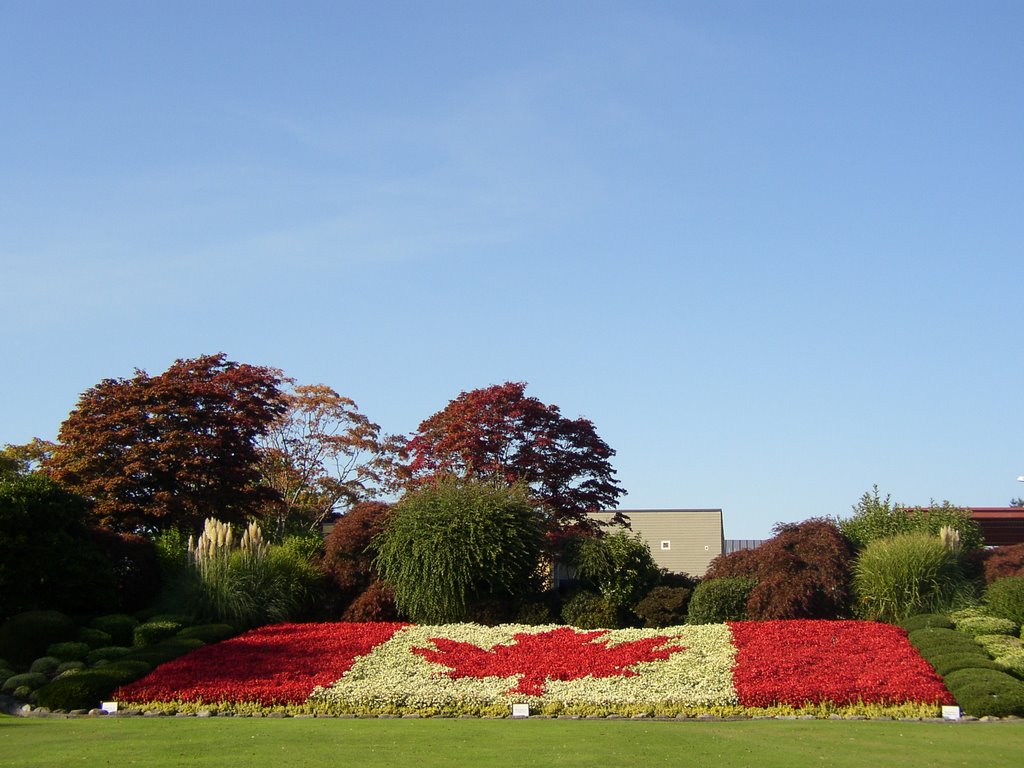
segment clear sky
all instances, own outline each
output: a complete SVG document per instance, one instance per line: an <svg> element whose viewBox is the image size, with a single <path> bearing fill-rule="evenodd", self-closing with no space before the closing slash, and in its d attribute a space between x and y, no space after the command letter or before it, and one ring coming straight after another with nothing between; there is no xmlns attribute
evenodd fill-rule
<svg viewBox="0 0 1024 768"><path fill-rule="evenodd" d="M1024 3L1012 2L753 2L487 2L188 2L2 0L0 8L0 295L4 313L0 443L52 438L82 391L104 378L163 371L174 359L222 351L236 361L276 366L303 383L325 383L351 398L388 433L407 433L462 391L514 379L570 417L586 416L614 449L624 508L722 507L728 538L764 538L776 522L844 514L873 483L900 502L999 506L1024 492L1024 305Z"/></svg>

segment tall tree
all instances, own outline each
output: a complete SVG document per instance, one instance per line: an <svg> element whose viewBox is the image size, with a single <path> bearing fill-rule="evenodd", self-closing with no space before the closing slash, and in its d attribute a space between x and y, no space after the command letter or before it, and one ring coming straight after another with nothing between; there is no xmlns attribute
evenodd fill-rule
<svg viewBox="0 0 1024 768"><path fill-rule="evenodd" d="M548 516L548 532L570 531L597 532L598 525L587 513L615 506L623 491L609 460L615 453L597 434L592 422L584 418L570 419L563 416L558 407L525 395L526 383L509 382L462 393L442 410L424 421L406 444L409 461L406 468L412 486L441 474L527 485ZM617 514L612 523L625 523L625 517Z"/></svg>
<svg viewBox="0 0 1024 768"><path fill-rule="evenodd" d="M197 529L206 517L214 515L225 521L242 521L276 496L276 492L260 484L256 441L284 411L279 370L229 361L223 353L176 361L163 373L154 377L139 369L131 379L107 379L86 391L59 431L59 444L47 464L54 480L92 500L97 523L117 530L162 529L173 526Z"/></svg>
<svg viewBox="0 0 1024 768"><path fill-rule="evenodd" d="M340 395L325 384L295 386L283 396L286 408L259 440L261 456L260 469L264 482L280 496L279 500L271 506L267 519L278 537L287 529L298 527L315 530L334 513L374 496L393 456L389 439L381 437L379 426L360 413L354 401Z"/></svg>

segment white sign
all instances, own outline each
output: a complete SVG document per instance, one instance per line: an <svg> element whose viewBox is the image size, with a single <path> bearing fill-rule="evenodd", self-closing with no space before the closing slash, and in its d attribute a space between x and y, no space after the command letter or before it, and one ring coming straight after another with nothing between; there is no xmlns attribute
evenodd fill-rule
<svg viewBox="0 0 1024 768"><path fill-rule="evenodd" d="M942 706L942 718L948 720L959 720L961 716L961 712L959 706Z"/></svg>
<svg viewBox="0 0 1024 768"><path fill-rule="evenodd" d="M512 718L525 718L529 717L529 704L512 704Z"/></svg>
<svg viewBox="0 0 1024 768"><path fill-rule="evenodd" d="M117 712L118 708L118 702L101 702L101 709L108 713L113 713Z"/></svg>

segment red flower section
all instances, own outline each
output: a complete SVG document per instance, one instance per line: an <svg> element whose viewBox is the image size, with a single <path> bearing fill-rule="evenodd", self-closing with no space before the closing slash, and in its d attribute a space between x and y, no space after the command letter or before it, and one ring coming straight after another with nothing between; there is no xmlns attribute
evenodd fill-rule
<svg viewBox="0 0 1024 768"><path fill-rule="evenodd" d="M430 638L438 650L417 647L412 651L430 661L449 668L447 675L453 678L470 678L521 676L519 683L507 692L528 695L541 695L548 680L574 680L589 676L596 678L636 675L630 667L639 663L666 659L683 647L657 649L671 638L662 636L632 641L609 647L607 642L591 642L606 633L606 629L580 633L568 626L540 633L517 633L512 644L496 646L490 650L468 643L441 638Z"/></svg>
<svg viewBox="0 0 1024 768"><path fill-rule="evenodd" d="M117 695L120 701L203 701L258 702L265 705L297 703L304 702L317 685L327 686L339 679L351 666L357 657L367 654L377 645L389 640L405 623L314 623L310 624L282 624L267 626L214 645L203 647L161 666L149 675L120 689Z"/></svg>
<svg viewBox="0 0 1024 768"><path fill-rule="evenodd" d="M954 704L953 699L939 678L911 645L904 630L891 625L870 622L810 620L729 623L738 655L733 679L742 706L753 707L786 704L796 706L827 701L840 705L858 703L898 704L908 702Z"/></svg>

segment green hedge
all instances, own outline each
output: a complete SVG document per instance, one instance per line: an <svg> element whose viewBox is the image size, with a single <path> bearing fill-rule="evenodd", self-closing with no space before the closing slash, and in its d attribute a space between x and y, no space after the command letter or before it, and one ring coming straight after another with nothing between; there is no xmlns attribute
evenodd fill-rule
<svg viewBox="0 0 1024 768"><path fill-rule="evenodd" d="M987 669L962 669L951 673L945 677L944 682L964 712L975 717L992 716L998 717L1017 716L1024 716L1024 683L1005 672Z"/></svg>
<svg viewBox="0 0 1024 768"><path fill-rule="evenodd" d="M722 577L703 581L697 585L689 602L687 619L689 624L703 624L720 623L728 621L745 620L747 616L747 601L751 592L758 583L753 579L741 577Z"/></svg>
<svg viewBox="0 0 1024 768"><path fill-rule="evenodd" d="M101 702L109 699L117 687L122 684L119 676L107 674L100 670L89 670L57 679L43 686L36 691L36 702L40 706L68 711L76 709L90 709L98 707Z"/></svg>

